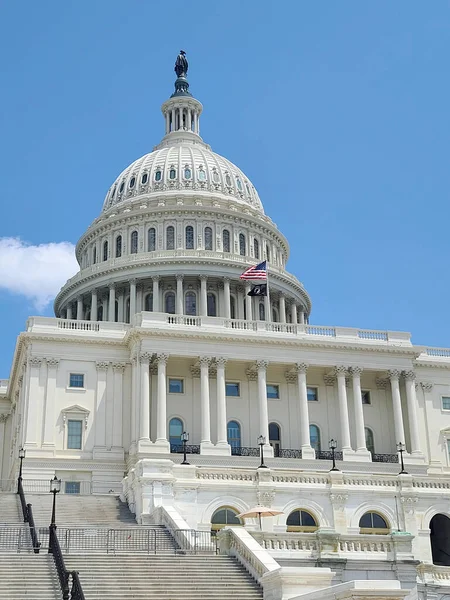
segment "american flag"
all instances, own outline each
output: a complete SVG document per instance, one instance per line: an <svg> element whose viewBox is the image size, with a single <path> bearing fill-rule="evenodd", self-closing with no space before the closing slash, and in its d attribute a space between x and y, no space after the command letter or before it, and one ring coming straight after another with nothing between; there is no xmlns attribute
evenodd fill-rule
<svg viewBox="0 0 450 600"><path fill-rule="evenodd" d="M247 269L240 275L240 279L252 281L267 281L267 269L266 260L256 265L251 267Z"/></svg>

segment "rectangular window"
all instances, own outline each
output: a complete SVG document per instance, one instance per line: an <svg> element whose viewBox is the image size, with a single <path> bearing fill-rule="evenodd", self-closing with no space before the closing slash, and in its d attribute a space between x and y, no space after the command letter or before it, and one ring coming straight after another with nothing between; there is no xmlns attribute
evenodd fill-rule
<svg viewBox="0 0 450 600"><path fill-rule="evenodd" d="M169 381L169 393L178 394L183 394L184 392L184 381L181 379L174 379L170 378Z"/></svg>
<svg viewBox="0 0 450 600"><path fill-rule="evenodd" d="M272 399L279 399L280 395L279 394L279 385L269 384L268 383L266 387L267 391L267 398Z"/></svg>
<svg viewBox="0 0 450 600"><path fill-rule="evenodd" d="M365 405L371 405L371 400L370 391L364 390L363 389L361 393L362 397L362 404Z"/></svg>
<svg viewBox="0 0 450 600"><path fill-rule="evenodd" d="M240 384L236 382L237 383L231 382L226 382L226 396L229 397L239 397L240 395Z"/></svg>
<svg viewBox="0 0 450 600"><path fill-rule="evenodd" d="M82 421L78 420L68 420L67 431L68 434L67 439L67 449L82 449Z"/></svg>
<svg viewBox="0 0 450 600"><path fill-rule="evenodd" d="M74 388L84 388L84 374L74 373L70 373L69 386L69 387Z"/></svg>
<svg viewBox="0 0 450 600"><path fill-rule="evenodd" d="M310 401L318 401L318 388L316 387L309 387L308 385L307 390L307 400Z"/></svg>
<svg viewBox="0 0 450 600"><path fill-rule="evenodd" d="M445 410L450 410L450 397L446 396L443 396L442 399L442 409Z"/></svg>
<svg viewBox="0 0 450 600"><path fill-rule="evenodd" d="M80 494L80 482L65 482L65 494Z"/></svg>

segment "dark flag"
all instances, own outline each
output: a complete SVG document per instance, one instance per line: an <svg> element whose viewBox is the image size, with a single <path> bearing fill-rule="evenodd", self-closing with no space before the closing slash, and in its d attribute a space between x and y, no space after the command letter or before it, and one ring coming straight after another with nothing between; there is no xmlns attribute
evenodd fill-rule
<svg viewBox="0 0 450 600"><path fill-rule="evenodd" d="M247 295L250 296L267 296L267 284L257 284L256 286L255 284Z"/></svg>

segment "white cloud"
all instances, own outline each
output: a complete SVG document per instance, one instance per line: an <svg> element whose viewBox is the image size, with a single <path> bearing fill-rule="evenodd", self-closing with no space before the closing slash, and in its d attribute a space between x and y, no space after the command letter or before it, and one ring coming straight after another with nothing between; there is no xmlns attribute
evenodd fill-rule
<svg viewBox="0 0 450 600"><path fill-rule="evenodd" d="M24 296L29 299L37 311L43 311L53 299L67 279L75 274L78 270L78 264L75 258L74 245L68 242L50 243L35 245L29 244L18 238L5 237L0 239L0 287L12 293Z"/></svg>

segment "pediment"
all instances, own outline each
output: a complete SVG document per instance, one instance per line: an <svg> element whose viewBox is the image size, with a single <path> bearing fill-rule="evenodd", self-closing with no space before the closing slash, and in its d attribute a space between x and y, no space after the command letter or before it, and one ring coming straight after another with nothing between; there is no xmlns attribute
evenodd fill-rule
<svg viewBox="0 0 450 600"><path fill-rule="evenodd" d="M69 407L62 409L61 413L77 413L87 415L91 412L89 410L79 405L76 404Z"/></svg>

